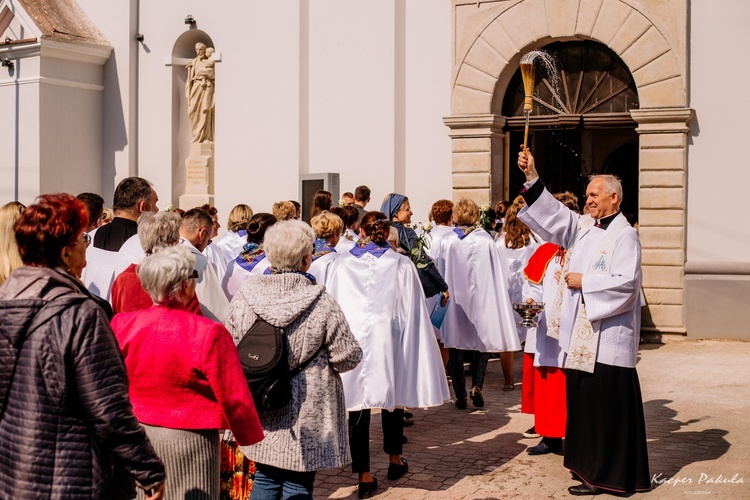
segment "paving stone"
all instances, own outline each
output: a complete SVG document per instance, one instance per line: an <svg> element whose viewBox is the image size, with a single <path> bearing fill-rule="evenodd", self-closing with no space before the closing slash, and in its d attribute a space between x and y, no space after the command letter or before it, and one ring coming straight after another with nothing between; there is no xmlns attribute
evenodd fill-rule
<svg viewBox="0 0 750 500"><path fill-rule="evenodd" d="M639 354L638 371L644 400L651 474L661 480L650 493L630 495L630 500L696 497L739 499L750 498L750 435L747 431L750 402L750 371L744 368L750 358L750 342L676 340L662 344L643 344ZM532 458L524 451L539 440L522 439L521 433L533 424L532 416L519 413L520 383L514 391L503 392L499 360L491 359L483 391L487 404L483 411L458 411L451 403L428 411L413 410L415 425L406 429L409 441L404 447L404 456L410 460L411 472L394 483L386 480L387 457L382 451L382 432L379 419L373 418L371 434L372 469L381 484L374 499L516 499L571 498L566 487L576 484L562 464L563 457L551 454ZM315 498L356 498L356 475L344 468L333 471L321 471L316 482ZM516 355L515 379L521 381L521 357ZM676 485L665 483L670 480L683 482Z"/></svg>

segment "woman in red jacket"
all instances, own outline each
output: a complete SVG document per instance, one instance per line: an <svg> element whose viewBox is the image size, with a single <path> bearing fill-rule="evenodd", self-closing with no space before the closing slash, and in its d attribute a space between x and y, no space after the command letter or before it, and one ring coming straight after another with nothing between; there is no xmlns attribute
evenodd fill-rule
<svg viewBox="0 0 750 500"><path fill-rule="evenodd" d="M187 491L194 495L198 490L209 498L218 497L220 469L220 443L218 429L231 429L239 444L250 445L263 440L263 432L231 335L220 323L186 312L184 305L195 293L195 259L185 246L175 246L160 251L139 264L137 270L141 283L155 304L150 309L116 315L111 324L124 356L130 385L129 391L135 414L144 427L157 452L165 464L168 478L166 498L186 498Z"/></svg>

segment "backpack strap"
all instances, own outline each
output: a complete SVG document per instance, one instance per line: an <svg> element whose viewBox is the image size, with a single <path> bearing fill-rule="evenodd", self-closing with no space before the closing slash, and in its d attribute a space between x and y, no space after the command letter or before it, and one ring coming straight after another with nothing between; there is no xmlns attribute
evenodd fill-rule
<svg viewBox="0 0 750 500"><path fill-rule="evenodd" d="M302 363L296 368L290 372L290 378L294 377L301 372L322 352L325 347L325 339L324 339L317 351L312 355L308 359Z"/></svg>

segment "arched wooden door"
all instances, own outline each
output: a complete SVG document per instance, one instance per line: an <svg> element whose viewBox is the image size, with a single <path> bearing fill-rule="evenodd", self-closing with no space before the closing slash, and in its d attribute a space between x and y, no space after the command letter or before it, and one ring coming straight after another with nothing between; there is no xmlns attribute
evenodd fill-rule
<svg viewBox="0 0 750 500"><path fill-rule="evenodd" d="M622 178L624 185L629 186L625 198L628 202L623 211L632 224L638 220L638 165L636 124L629 111L638 108L638 95L632 76L620 58L606 46L590 41L556 42L543 48L556 59L560 82L555 85L550 74L538 67L530 125L530 147L536 158L539 171L549 189L554 192L574 191L583 207L588 176L600 173L614 173ZM502 114L507 118L505 131L509 142L509 165L513 166L517 147L522 143L524 122L523 111L524 89L519 69L512 78L502 102ZM518 168L508 168L508 193L517 193L524 181ZM636 154L623 155L625 145L635 145ZM605 165L617 163L616 171L606 172Z"/></svg>

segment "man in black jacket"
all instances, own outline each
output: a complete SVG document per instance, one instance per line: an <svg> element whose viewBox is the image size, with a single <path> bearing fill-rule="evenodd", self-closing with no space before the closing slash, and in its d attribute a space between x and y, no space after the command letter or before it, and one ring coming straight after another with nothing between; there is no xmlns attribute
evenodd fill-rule
<svg viewBox="0 0 750 500"><path fill-rule="evenodd" d="M113 207L114 217L111 223L99 228L94 235L93 246L100 249L117 252L128 239L137 233L137 220L142 212L158 212L158 197L151 184L145 179L138 177L128 177L120 182L115 190Z"/></svg>

